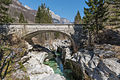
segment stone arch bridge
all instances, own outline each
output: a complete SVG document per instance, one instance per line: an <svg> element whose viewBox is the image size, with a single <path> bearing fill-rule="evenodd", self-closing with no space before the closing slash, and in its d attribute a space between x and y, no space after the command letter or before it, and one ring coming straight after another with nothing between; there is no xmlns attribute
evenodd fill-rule
<svg viewBox="0 0 120 80"><path fill-rule="evenodd" d="M68 37L71 41L74 51L75 51L76 48L74 40L72 37L72 35L74 35L76 31L81 31L82 29L82 25L68 24L9 24L11 25L8 24L6 25L0 25L0 33L5 32L9 34L14 34L12 33L18 34L16 35L26 40L31 40L31 38L38 34L46 32L58 32Z"/></svg>

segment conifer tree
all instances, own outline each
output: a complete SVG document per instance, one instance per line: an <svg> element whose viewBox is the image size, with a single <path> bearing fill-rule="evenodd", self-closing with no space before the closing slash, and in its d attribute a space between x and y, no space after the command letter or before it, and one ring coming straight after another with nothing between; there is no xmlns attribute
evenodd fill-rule
<svg viewBox="0 0 120 80"><path fill-rule="evenodd" d="M23 13L20 13L19 18L19 23L27 23L27 20L25 20Z"/></svg>
<svg viewBox="0 0 120 80"><path fill-rule="evenodd" d="M41 15L41 9L39 5L38 9L35 19L36 24L37 23L40 23L40 20L42 16Z"/></svg>
<svg viewBox="0 0 120 80"><path fill-rule="evenodd" d="M90 32L90 34L92 34L97 37L96 38L97 40L98 31L103 29L104 27L104 23L107 19L106 15L107 17L107 7L105 5L105 1L103 0L87 0L89 1L85 1L89 8L84 8L84 14L85 12L84 21L86 23L90 25L87 27Z"/></svg>
<svg viewBox="0 0 120 80"><path fill-rule="evenodd" d="M77 24L83 23L82 22L81 17L79 11L78 11L76 16L75 17L74 23Z"/></svg>
<svg viewBox="0 0 120 80"><path fill-rule="evenodd" d="M108 15L106 14L107 10L106 6L104 6L104 0L88 0L88 3L86 0L86 4L90 7L88 8L84 8L85 17L83 18L85 18L85 22L91 25L91 29L97 32L101 29L103 28L103 23L108 19L104 16Z"/></svg>
<svg viewBox="0 0 120 80"><path fill-rule="evenodd" d="M40 4L42 5L38 7L38 10L35 18L35 22L38 23L52 23L52 19L51 15L49 11L49 9L48 7L47 9L45 4Z"/></svg>
<svg viewBox="0 0 120 80"><path fill-rule="evenodd" d="M11 17L8 15L9 3L10 5L12 0L0 0L0 23L3 24L7 23L11 23L12 21Z"/></svg>

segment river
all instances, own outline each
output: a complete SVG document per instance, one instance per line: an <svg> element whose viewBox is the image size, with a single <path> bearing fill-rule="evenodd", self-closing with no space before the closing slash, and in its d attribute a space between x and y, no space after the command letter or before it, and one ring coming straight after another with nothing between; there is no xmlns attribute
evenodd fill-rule
<svg viewBox="0 0 120 80"><path fill-rule="evenodd" d="M72 73L72 70L68 68L68 69L63 67L66 65L63 65L61 58L61 55L63 54L59 53L56 52L55 55L56 53L56 57L53 58L46 62L43 63L47 65L49 65L52 69L53 67L53 69L56 74L60 74L60 75L65 77L66 79L67 80L75 80Z"/></svg>

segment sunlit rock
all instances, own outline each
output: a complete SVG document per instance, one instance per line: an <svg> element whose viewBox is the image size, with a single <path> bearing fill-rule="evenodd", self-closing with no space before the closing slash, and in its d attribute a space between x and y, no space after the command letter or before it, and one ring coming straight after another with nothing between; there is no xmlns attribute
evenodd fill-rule
<svg viewBox="0 0 120 80"><path fill-rule="evenodd" d="M24 64L24 65L27 70L28 75L29 73L30 80L39 80L52 74L54 74L54 73L53 69L48 66L43 64L44 61L47 56L47 53L45 52L29 52L27 56L31 56L31 58L25 63Z"/></svg>
<svg viewBox="0 0 120 80"><path fill-rule="evenodd" d="M114 56L116 53L116 52L108 50L109 51L101 50L97 49L97 50L92 51L94 52L90 51L84 50L76 53L76 55L75 53L72 60L76 61L81 64L83 70L83 74L84 73L86 74L94 80L118 80L120 79L119 74L120 76L120 63L118 62L119 58L117 58Z"/></svg>
<svg viewBox="0 0 120 80"><path fill-rule="evenodd" d="M65 59L71 59L72 58L70 49L69 48L65 48L66 55Z"/></svg>
<svg viewBox="0 0 120 80"><path fill-rule="evenodd" d="M61 76L58 74L54 74L52 75L51 75L45 78L41 79L42 80L67 80L62 76Z"/></svg>

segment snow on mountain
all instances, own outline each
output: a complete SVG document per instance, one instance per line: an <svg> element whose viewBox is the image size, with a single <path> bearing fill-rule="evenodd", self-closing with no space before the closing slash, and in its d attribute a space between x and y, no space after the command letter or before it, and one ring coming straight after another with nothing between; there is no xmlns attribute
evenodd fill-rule
<svg viewBox="0 0 120 80"><path fill-rule="evenodd" d="M25 5L24 7L27 9L32 10L29 6Z"/></svg>

